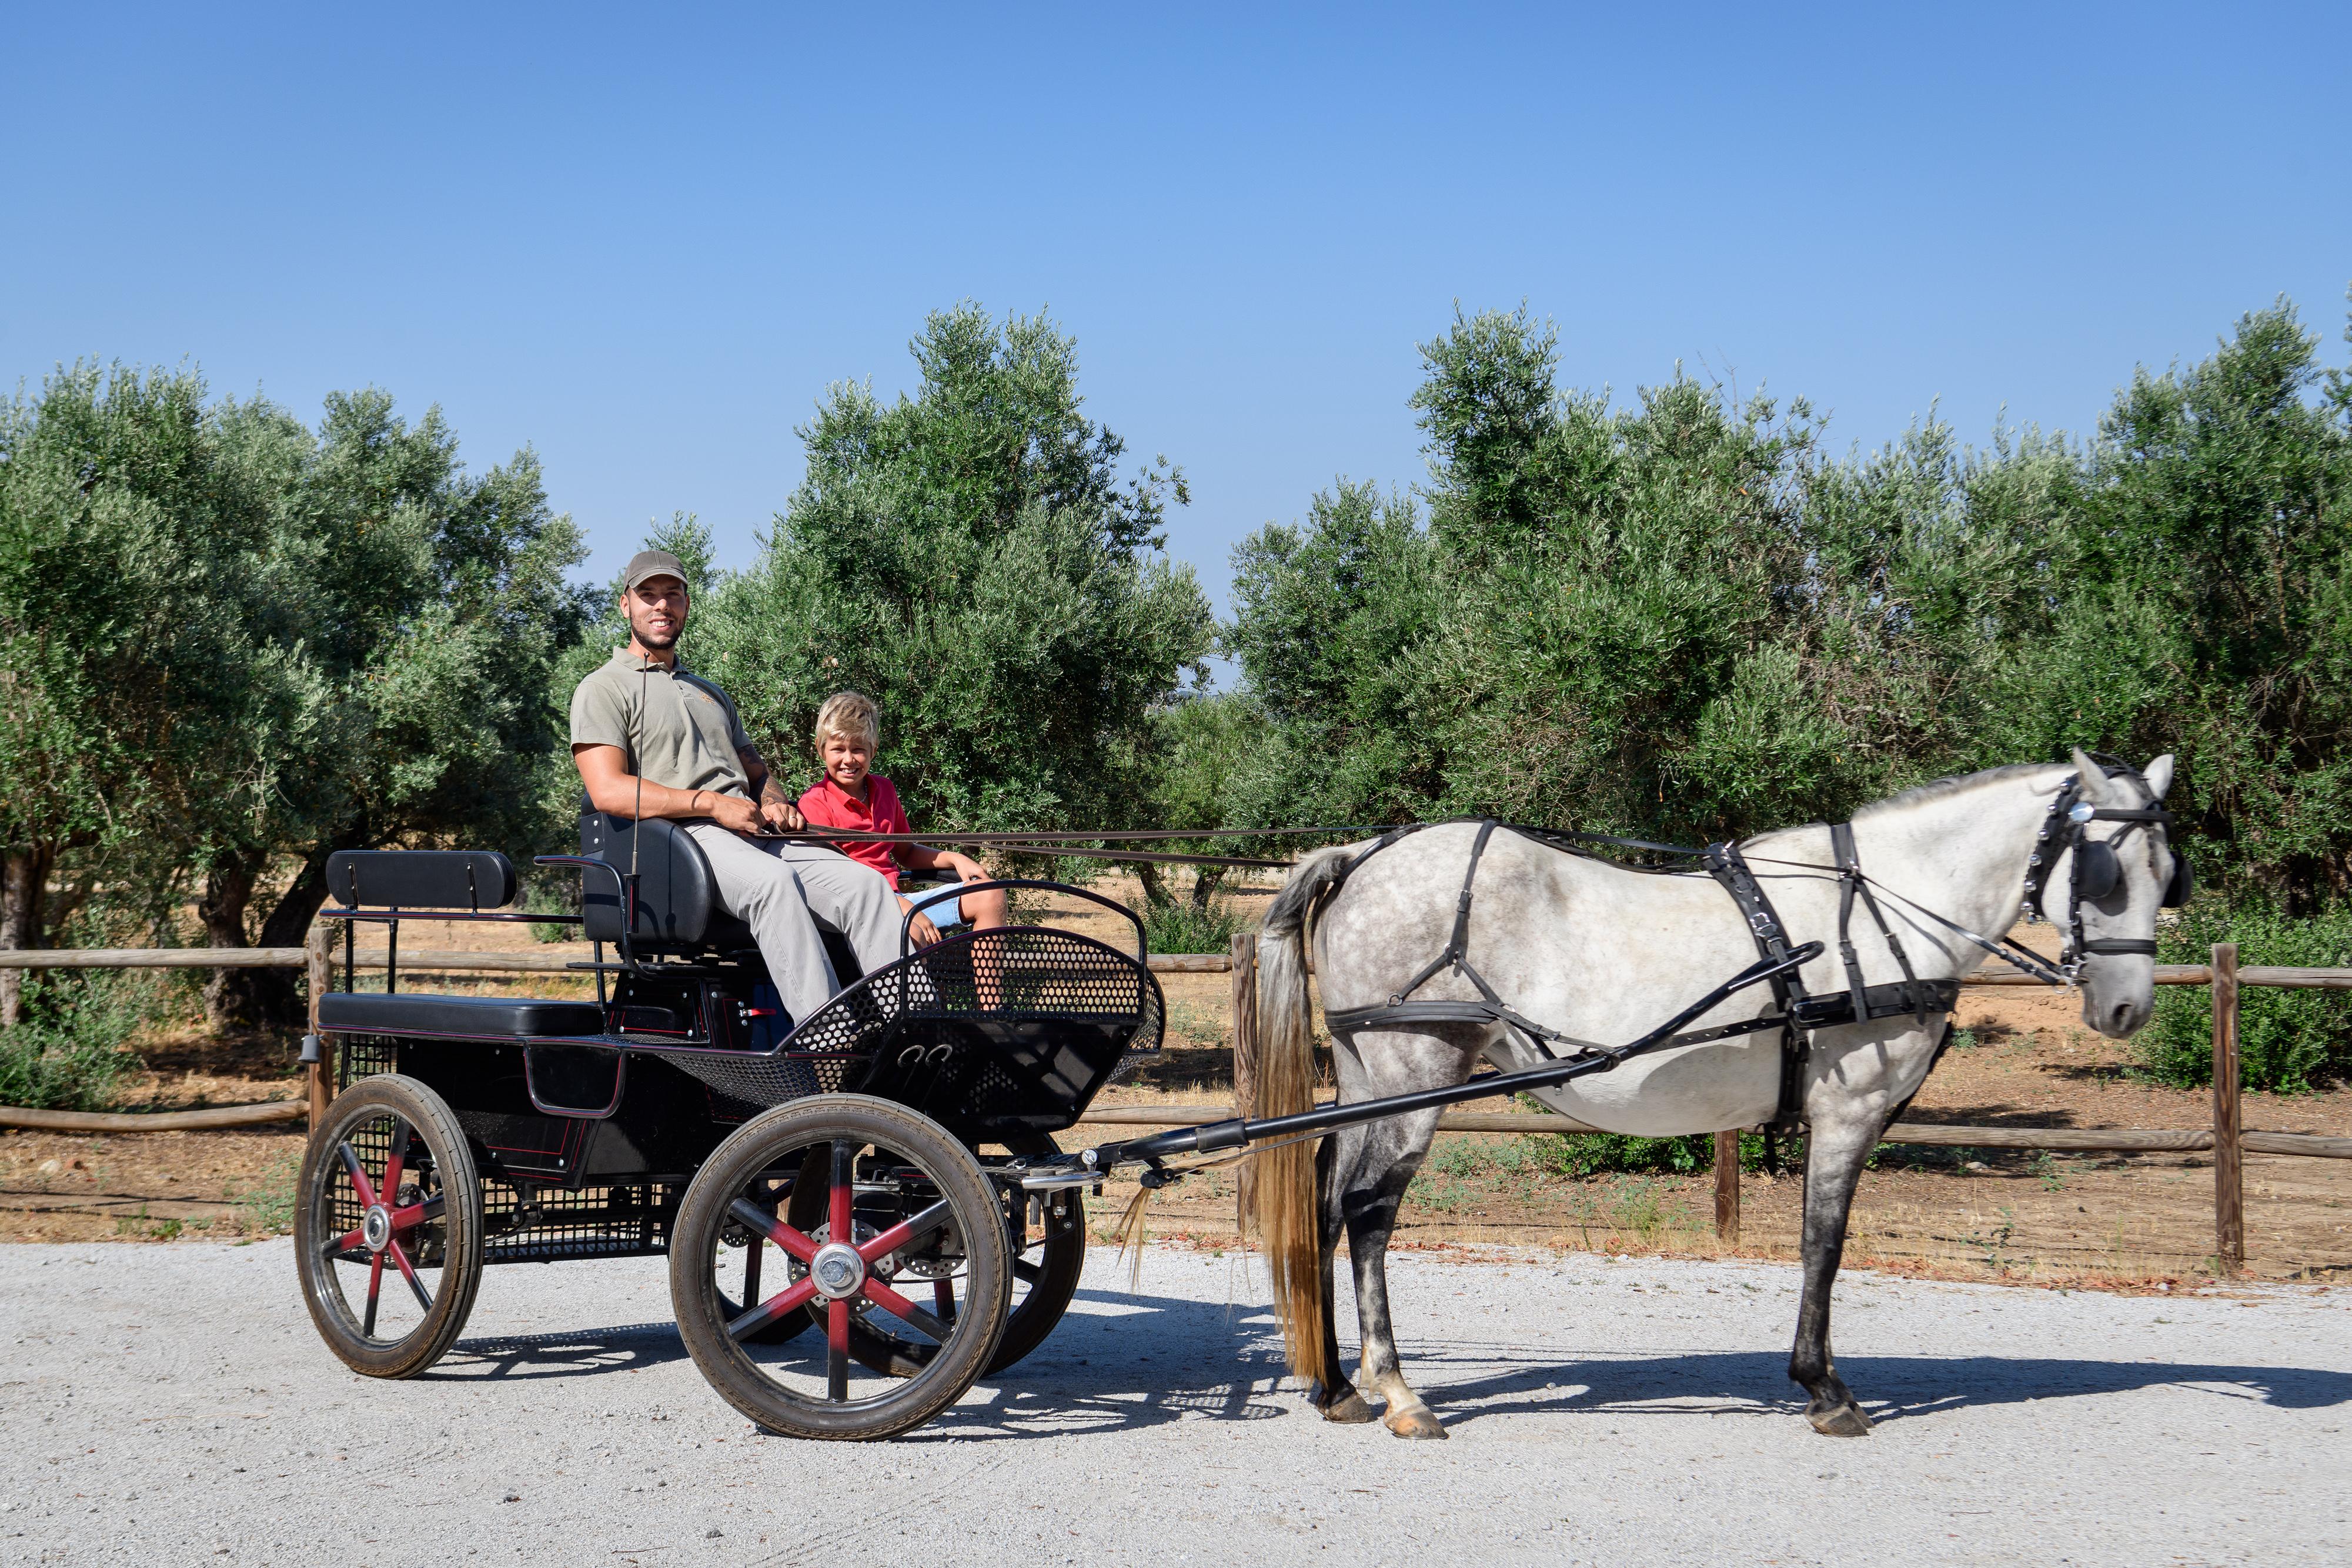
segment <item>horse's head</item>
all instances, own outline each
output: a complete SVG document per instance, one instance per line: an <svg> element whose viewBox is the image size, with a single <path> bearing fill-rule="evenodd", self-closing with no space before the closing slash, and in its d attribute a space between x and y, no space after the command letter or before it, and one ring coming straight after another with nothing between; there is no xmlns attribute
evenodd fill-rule
<svg viewBox="0 0 2352 1568"><path fill-rule="evenodd" d="M2042 899L2043 913L2065 933L2078 972L2084 1023L2108 1038L2126 1039L2146 1024L2152 1013L2158 909L2185 902L2189 882L2187 862L2176 860L2162 802L2174 773L2173 756L2159 756L2142 771L2103 767L2077 748L2072 758L2079 778L2079 798L2073 809L2074 829L2068 848L2053 868Z"/></svg>

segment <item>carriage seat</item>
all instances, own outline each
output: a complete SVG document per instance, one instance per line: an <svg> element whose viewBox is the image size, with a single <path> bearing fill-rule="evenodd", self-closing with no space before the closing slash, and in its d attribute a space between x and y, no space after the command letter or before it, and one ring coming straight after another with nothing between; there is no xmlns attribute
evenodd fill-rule
<svg viewBox="0 0 2352 1568"><path fill-rule="evenodd" d="M330 893L346 910L380 909L398 916L468 918L503 908L513 902L519 886L515 868L504 854L494 852L427 851L346 851L331 855L326 871ZM428 993L324 991L319 998L319 1027L335 1032L459 1038L520 1038L594 1035L603 1030L602 1012L593 1002L446 995Z"/></svg>
<svg viewBox="0 0 2352 1568"><path fill-rule="evenodd" d="M756 947L748 925L719 907L715 876L702 850L678 822L662 819L633 820L589 808L579 818L581 854L604 862L626 876L634 865L638 880L635 922L629 934L633 949L645 953L678 954L740 951ZM611 879L599 874L583 876L584 933L591 940L617 944L624 925L619 894Z"/></svg>
<svg viewBox="0 0 2352 1568"><path fill-rule="evenodd" d="M603 1012L593 1002L404 992L391 994L326 992L319 999L319 1028L334 1032L470 1039L495 1038L564 1038L598 1035L604 1029Z"/></svg>
<svg viewBox="0 0 2352 1568"><path fill-rule="evenodd" d="M635 923L630 932L632 950L640 955L755 954L757 945L747 925L719 906L715 876L701 848L678 822L657 818L636 821L589 807L579 818L581 853L629 873L634 847L638 892ZM619 898L611 878L587 874L583 879L584 934L593 940L616 945L624 923ZM816 926L840 983L846 987L864 973L845 938L819 919Z"/></svg>

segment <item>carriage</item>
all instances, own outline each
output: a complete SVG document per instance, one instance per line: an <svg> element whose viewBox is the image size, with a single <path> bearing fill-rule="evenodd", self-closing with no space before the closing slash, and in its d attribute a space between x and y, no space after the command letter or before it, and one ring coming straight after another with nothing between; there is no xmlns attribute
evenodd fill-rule
<svg viewBox="0 0 2352 1568"><path fill-rule="evenodd" d="M719 908L708 861L677 823L583 814L581 854L541 859L581 873L583 912L569 918L513 912L517 872L503 854L435 851L341 852L330 862L331 917L344 922L343 987L319 998L319 1028L337 1037L336 1096L312 1136L299 1177L296 1235L306 1304L327 1345L356 1372L392 1378L425 1372L458 1340L487 1265L667 1254L680 1333L715 1388L754 1422L777 1432L825 1438L885 1437L926 1421L981 1375L1007 1368L1038 1346L1069 1305L1085 1260L1084 1180L1039 1178L1055 1143L1122 1063L1160 1048L1164 1006L1134 914L1088 890L1016 879L979 885L1038 888L1106 906L1136 925L1132 954L1073 930L1024 924L958 934L866 975L844 939L823 933L843 989L808 1019L786 1019L748 928ZM400 989L397 934L403 918L580 922L593 944L593 1000L443 995ZM378 923L390 936L383 991L352 989L351 932Z"/></svg>

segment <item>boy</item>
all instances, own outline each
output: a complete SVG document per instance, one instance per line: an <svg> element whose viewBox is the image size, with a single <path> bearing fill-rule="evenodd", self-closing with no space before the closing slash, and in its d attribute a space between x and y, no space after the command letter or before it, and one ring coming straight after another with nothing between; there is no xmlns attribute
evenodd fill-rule
<svg viewBox="0 0 2352 1568"><path fill-rule="evenodd" d="M829 697L817 716L814 737L824 777L800 798L797 808L812 829L829 827L885 833L911 833L912 830L890 779L869 773L878 745L878 707L870 698L853 691ZM895 894L899 886L898 870L943 871L966 883L989 880L986 870L966 855L915 844L845 841L838 846L845 854L881 873ZM968 924L974 931L1005 924L1007 916L1004 889L993 888L927 902L914 918L909 931L916 945L927 947L940 940L940 928ZM902 915L916 906L901 894L898 903Z"/></svg>

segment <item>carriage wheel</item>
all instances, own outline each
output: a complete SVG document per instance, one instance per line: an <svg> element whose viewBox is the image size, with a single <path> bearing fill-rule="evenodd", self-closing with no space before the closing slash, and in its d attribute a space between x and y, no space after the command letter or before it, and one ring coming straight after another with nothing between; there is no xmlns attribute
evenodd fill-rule
<svg viewBox="0 0 2352 1568"><path fill-rule="evenodd" d="M887 1437L921 1425L962 1395L986 1364L1004 1324L1012 1277L999 1198L973 1155L932 1122L894 1103L856 1095L820 1095L794 1102L749 1121L711 1154L688 1188L673 1231L671 1288L681 1335L704 1375L730 1404L762 1427L792 1436L848 1439ZM717 1264L726 1227L760 1228L788 1265L761 1281L761 1302L731 1317ZM873 1373L851 1355L851 1326L858 1322L929 1342L934 1352L911 1377ZM824 1219L810 1228L773 1215L775 1172L804 1170L814 1159L826 1172ZM814 1304L823 1310L825 1333L762 1345L759 1332ZM951 1263L967 1282L954 1317L937 1315L930 1277Z"/></svg>
<svg viewBox="0 0 2352 1568"><path fill-rule="evenodd" d="M306 1304L324 1341L348 1366L369 1376L412 1377L434 1364L460 1334L478 1289L483 1266L484 1226L480 1183L470 1149L446 1102L415 1078L387 1074L364 1078L336 1098L309 1145L298 1179L294 1239Z"/></svg>
<svg viewBox="0 0 2352 1568"><path fill-rule="evenodd" d="M1037 1248L1013 1247L1011 1307L996 1350L981 1374L991 1376L1015 1364L1035 1350L1058 1323L1074 1297L1085 1265L1084 1203L1079 1188L1067 1188L1045 1197L1048 1204L1062 1206ZM854 1315L850 1328L850 1354L868 1368L897 1377L913 1376L929 1364L940 1347L928 1337L900 1332L889 1322ZM789 1202L788 1218L804 1229L822 1220L830 1186L822 1161L813 1161L801 1172ZM929 1282L932 1312L944 1320L961 1311L961 1272L944 1268ZM1034 1157L1059 1152L1050 1136L1028 1135L1005 1138L995 1145L1015 1156Z"/></svg>

